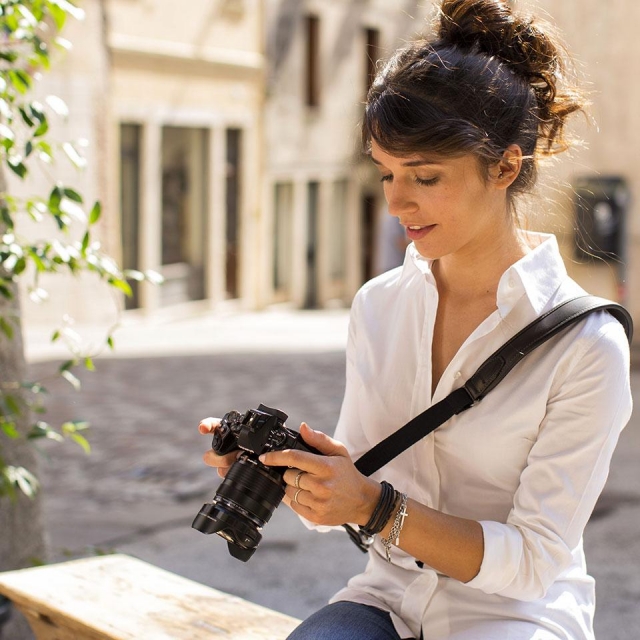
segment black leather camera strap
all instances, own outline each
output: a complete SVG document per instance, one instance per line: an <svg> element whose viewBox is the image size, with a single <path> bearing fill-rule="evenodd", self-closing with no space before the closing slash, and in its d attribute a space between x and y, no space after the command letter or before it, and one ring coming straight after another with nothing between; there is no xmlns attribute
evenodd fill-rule
<svg viewBox="0 0 640 640"><path fill-rule="evenodd" d="M519 332L486 360L463 386L455 390L445 398L423 412L375 446L356 461L355 466L364 475L369 476L452 417L468 409L478 402L500 382L519 361L541 344L591 313L597 311L607 311L622 324L630 343L633 335L633 323L630 315L624 307L606 299L587 295L574 298L560 304L538 318Z"/></svg>

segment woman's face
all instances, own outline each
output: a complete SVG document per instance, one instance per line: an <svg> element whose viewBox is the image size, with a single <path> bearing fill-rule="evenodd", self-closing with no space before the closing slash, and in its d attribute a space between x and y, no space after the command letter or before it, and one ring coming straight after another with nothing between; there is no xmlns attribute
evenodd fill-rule
<svg viewBox="0 0 640 640"><path fill-rule="evenodd" d="M399 157L388 154L372 140L371 155L373 161L379 169L390 214L398 218L421 255L429 259L438 259L450 255L472 259L480 251L484 252L496 242L501 242L504 233L512 231L512 221L507 209L505 189L497 187L491 178L487 180L481 175L477 160L472 154L455 158L429 157L422 155Z"/></svg>

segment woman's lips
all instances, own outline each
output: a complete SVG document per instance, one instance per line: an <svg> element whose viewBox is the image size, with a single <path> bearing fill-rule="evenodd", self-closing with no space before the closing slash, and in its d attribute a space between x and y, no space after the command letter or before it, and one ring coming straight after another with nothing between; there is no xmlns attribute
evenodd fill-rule
<svg viewBox="0 0 640 640"><path fill-rule="evenodd" d="M414 241L419 240L423 238L427 235L434 229L436 225L428 225L422 226L412 225L410 226L406 226L406 230L407 236L410 240Z"/></svg>

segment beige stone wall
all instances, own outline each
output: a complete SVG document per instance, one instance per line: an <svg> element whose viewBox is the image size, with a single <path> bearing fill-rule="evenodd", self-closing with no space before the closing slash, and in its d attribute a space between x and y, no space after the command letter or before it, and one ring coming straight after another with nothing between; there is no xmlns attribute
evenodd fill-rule
<svg viewBox="0 0 640 640"><path fill-rule="evenodd" d="M640 218L637 214L637 199L640 192L640 157L637 152L640 141L637 104L640 97L640 77L634 68L640 57L640 40L637 36L636 26L640 17L640 4L622 0L604 2L597 0L582 0L578 2L555 2L551 0L523 0L515 5L533 11L538 15L545 15L562 33L590 92L592 104L590 111L595 121L593 125L577 124L576 129L588 146L560 160L547 173L549 188L543 191L542 203L551 200L552 215L546 223L561 230L559 234L565 248L565 258L570 272L588 290L616 298L615 269L612 265L598 264L591 266L576 263L571 254L572 221L571 186L578 175L619 175L627 180L632 196L627 229L627 303L636 321L640 321Z"/></svg>
<svg viewBox="0 0 640 640"><path fill-rule="evenodd" d="M267 99L265 117L265 148L267 172L264 195L265 232L269 234L273 229L273 192L276 182L294 184L293 275L291 299L296 306L303 304L308 283L306 255L309 233L307 215L309 182L318 182L320 191L317 235L319 304L347 303L363 281L361 254L364 234L371 230L362 228L360 212L362 195L368 190L382 196L379 181L374 177L368 164L360 159L359 126L366 90L366 28L379 30L381 57L385 58L404 41L425 28L425 16L432 10L427 3L409 0L380 0L364 3L360 2L311 0L304 1L270 0L266 2ZM309 13L319 18L319 106L310 108L305 101L305 73L306 51L304 20ZM340 241L339 234L345 235L346 280L338 290L332 283L329 272L331 245ZM336 182L347 181L345 221L336 220ZM264 255L264 304L273 300L270 281L272 254Z"/></svg>
<svg viewBox="0 0 640 640"><path fill-rule="evenodd" d="M119 183L119 124L134 123L143 126L144 138L142 175L141 268L159 269L161 212L158 152L162 126L176 126L207 129L211 170L206 180L212 185L208 214L209 219L207 297L217 303L224 297L222 253L225 166L224 139L226 127L242 127L244 175L256 181L245 180L241 200L241 218L246 232L259 214L261 114L263 97L262 0L191 0L183 5L161 0L87 0L82 4L87 16L82 22L70 21L63 35L73 43L73 49L57 61L37 92L41 98L51 92L66 100L71 114L67 121L56 123L52 135L59 140L86 140L87 168L80 174L62 158L50 172L36 174L31 184L17 187L27 193L47 191L57 179L77 187L89 200L100 199L103 204L103 216L97 231L105 250L119 261L121 254ZM67 312L79 322L98 322L107 325L116 320L121 302L92 278L69 279L54 277L43 280L52 295L48 303L36 307L25 303L25 322L35 324L56 322ZM243 233L240 269L240 293L243 303L255 306L257 235ZM145 285L142 292L143 303L150 312L158 307L159 289ZM55 229L26 229L27 233L55 234Z"/></svg>

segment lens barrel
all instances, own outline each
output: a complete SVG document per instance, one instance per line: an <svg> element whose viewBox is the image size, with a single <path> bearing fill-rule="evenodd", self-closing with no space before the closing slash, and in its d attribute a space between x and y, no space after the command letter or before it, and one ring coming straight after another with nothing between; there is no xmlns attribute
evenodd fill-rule
<svg viewBox="0 0 640 640"><path fill-rule="evenodd" d="M205 534L216 533L228 541L230 555L246 562L253 554L261 539L260 530L270 518L284 496L284 483L281 472L263 465L256 458L245 453L233 464L219 488L212 502L204 505L194 520L192 527Z"/></svg>

